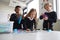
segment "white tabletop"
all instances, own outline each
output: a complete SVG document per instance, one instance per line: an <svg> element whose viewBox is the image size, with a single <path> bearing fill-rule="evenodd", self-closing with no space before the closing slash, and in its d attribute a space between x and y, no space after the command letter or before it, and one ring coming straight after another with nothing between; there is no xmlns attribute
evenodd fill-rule
<svg viewBox="0 0 60 40"><path fill-rule="evenodd" d="M32 32L26 33L26 32L14 33L4 34L0 34L0 40L60 40L60 32L58 31L50 31L52 32L44 31L40 31L36 32Z"/></svg>

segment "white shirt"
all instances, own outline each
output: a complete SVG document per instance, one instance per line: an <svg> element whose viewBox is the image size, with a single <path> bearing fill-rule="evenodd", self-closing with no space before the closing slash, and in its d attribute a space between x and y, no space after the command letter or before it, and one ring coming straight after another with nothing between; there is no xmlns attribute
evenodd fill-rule
<svg viewBox="0 0 60 40"><path fill-rule="evenodd" d="M31 20L33 20L33 18L29 17L27 17Z"/></svg>

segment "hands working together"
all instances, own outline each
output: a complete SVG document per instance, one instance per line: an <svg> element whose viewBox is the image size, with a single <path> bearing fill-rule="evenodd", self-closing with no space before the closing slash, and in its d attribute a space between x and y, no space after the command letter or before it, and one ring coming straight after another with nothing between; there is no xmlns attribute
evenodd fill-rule
<svg viewBox="0 0 60 40"><path fill-rule="evenodd" d="M48 16L46 14L42 14L43 18L43 20L48 20Z"/></svg>
<svg viewBox="0 0 60 40"><path fill-rule="evenodd" d="M44 17L46 18L43 18L43 20L48 20L48 17Z"/></svg>

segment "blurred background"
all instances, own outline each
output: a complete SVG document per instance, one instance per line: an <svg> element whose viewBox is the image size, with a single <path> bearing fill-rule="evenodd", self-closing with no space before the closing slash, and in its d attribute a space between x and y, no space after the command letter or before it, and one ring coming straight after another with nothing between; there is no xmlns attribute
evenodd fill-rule
<svg viewBox="0 0 60 40"><path fill-rule="evenodd" d="M10 22L9 19L12 13L14 13L14 7L18 5L22 7L21 10L21 14L23 15L27 14L30 10L32 8L36 9L37 11L37 29L42 29L42 24L44 22L39 19L39 16L45 11L43 7L44 2L45 2L47 1L39 0L0 0L0 32L5 32L3 31L8 32L6 31L11 32L12 32L13 22ZM60 4L59 2L60 0L49 0L46 2L48 2L52 3L53 7L53 10L57 12L57 23L54 24L54 30L56 31L60 31L60 10L59 12L60 8L58 7L60 7L59 3ZM58 5L57 6L57 4L58 4Z"/></svg>

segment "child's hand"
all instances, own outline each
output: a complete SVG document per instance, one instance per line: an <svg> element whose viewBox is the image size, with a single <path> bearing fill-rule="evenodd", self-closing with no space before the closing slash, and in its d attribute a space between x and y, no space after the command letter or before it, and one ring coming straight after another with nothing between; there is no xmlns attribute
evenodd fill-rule
<svg viewBox="0 0 60 40"><path fill-rule="evenodd" d="M28 31L30 31L30 29L25 30Z"/></svg>
<svg viewBox="0 0 60 40"><path fill-rule="evenodd" d="M48 20L48 17L44 17L46 18L43 18L43 20Z"/></svg>

